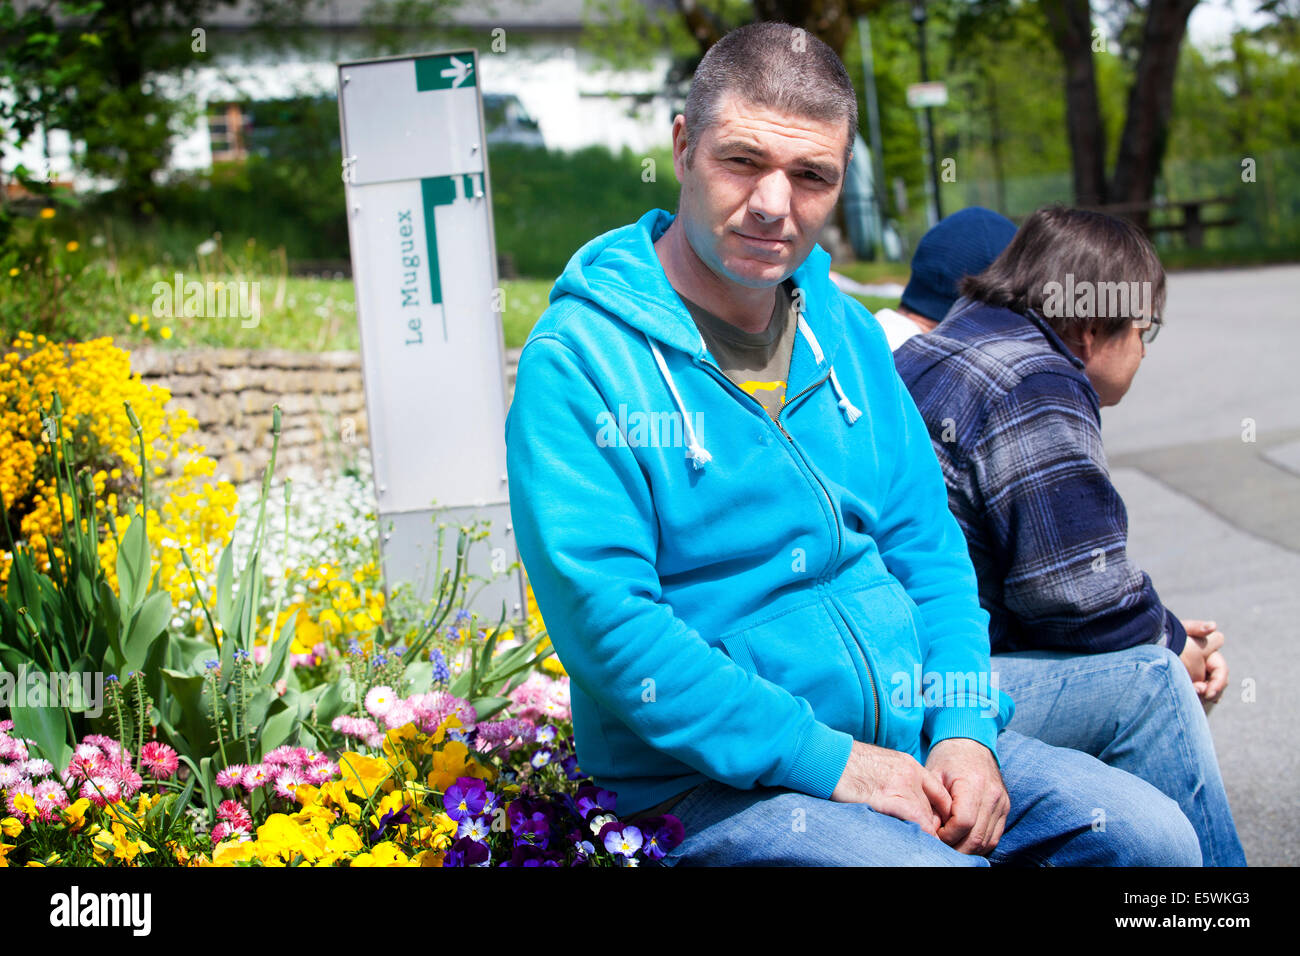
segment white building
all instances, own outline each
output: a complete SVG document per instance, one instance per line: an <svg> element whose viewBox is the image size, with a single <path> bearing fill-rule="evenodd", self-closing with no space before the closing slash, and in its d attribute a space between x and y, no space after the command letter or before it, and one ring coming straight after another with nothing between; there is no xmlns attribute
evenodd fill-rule
<svg viewBox="0 0 1300 956"><path fill-rule="evenodd" d="M511 114L521 109L533 119L547 148L569 150L597 144L616 149L626 146L636 151L669 146L674 102L664 91L670 59L667 53L656 54L648 70L613 70L580 46L585 0L471 0L448 14L449 25L460 32L391 53L414 54L471 46L479 50L480 86L485 96L505 95ZM180 75L160 78L163 88L194 97L204 119L175 137L171 170L206 170L217 159L239 156L246 119L240 103L336 94L337 63L376 55L364 19L371 0L320 0L296 23L292 48L272 50L254 31L253 3L243 0L236 6L218 9L194 29L195 66ZM81 189L106 187L75 174L69 153L73 145L65 132L53 130L33 138L21 153L5 152L5 172L20 162L30 170L46 172ZM652 9L671 8L672 0L641 0Z"/></svg>

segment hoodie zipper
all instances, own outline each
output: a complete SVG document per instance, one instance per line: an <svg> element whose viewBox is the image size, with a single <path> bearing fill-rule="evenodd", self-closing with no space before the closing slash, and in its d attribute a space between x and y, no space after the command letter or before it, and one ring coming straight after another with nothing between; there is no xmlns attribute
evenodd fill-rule
<svg viewBox="0 0 1300 956"><path fill-rule="evenodd" d="M842 550L841 520L830 493L779 418L793 404L829 379L829 372L785 402L775 419L770 416L762 403L739 387L716 366L708 361L700 360L702 365L729 388L743 396L761 410L763 418L774 424L788 441L793 452L802 460L821 490L828 504L835 526L836 544L835 551L830 563L831 568L838 561ZM844 624L854 648L867 674L872 703L873 722L871 728L871 742L876 743L880 722L880 707L874 672L862 649L858 644L854 630L833 596L828 595L827 600ZM864 737L868 734L864 725Z"/></svg>

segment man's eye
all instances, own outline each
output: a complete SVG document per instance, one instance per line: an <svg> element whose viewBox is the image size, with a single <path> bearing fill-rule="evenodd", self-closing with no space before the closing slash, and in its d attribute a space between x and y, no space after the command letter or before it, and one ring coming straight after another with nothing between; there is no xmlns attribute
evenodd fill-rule
<svg viewBox="0 0 1300 956"><path fill-rule="evenodd" d="M739 163L748 165L752 164L752 160L746 157L731 157L728 161L735 163Z"/></svg>

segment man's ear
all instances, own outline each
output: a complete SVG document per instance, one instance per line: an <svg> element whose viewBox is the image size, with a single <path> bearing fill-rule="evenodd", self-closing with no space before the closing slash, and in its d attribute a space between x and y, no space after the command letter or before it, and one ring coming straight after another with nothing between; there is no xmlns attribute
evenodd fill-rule
<svg viewBox="0 0 1300 956"><path fill-rule="evenodd" d="M685 165L685 152L688 145L684 115L678 114L674 119L672 130L673 156L674 171L680 184L683 180Z"/></svg>

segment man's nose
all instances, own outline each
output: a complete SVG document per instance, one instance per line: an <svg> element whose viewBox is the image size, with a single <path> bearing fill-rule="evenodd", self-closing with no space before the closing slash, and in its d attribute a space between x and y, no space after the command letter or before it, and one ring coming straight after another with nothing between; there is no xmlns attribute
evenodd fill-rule
<svg viewBox="0 0 1300 956"><path fill-rule="evenodd" d="M791 193L791 188L784 171L774 170L759 179L750 198L749 211L759 220L765 222L775 221L788 216Z"/></svg>

